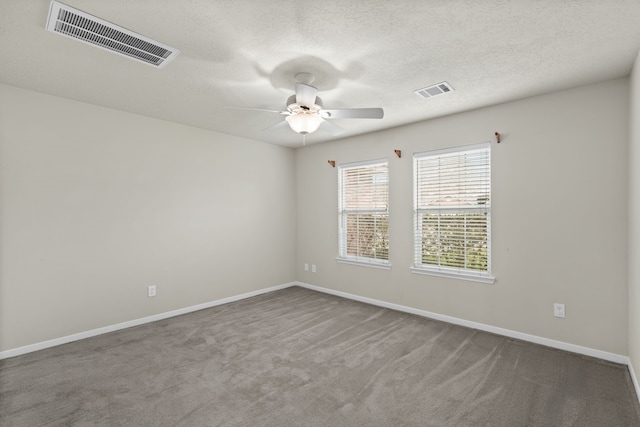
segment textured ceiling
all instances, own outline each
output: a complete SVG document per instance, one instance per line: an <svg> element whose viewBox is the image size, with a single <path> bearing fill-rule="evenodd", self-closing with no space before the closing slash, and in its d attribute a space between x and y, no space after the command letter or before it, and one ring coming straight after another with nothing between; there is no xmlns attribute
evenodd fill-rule
<svg viewBox="0 0 640 427"><path fill-rule="evenodd" d="M263 131L284 118L271 113L223 108L228 105L281 110L292 92L297 72L312 72L325 108L384 107L385 117L381 120L336 119L332 122L347 130L343 137L364 133L521 98L628 75L640 47L640 0L385 0L326 0L321 2L302 0L67 0L61 2L181 50L181 54L164 69L157 69L49 32L44 29L49 7L49 0L0 0L0 82L49 94L257 140L294 147L301 146L302 137L285 127ZM425 100L415 95L413 90L444 81L450 82L456 92ZM334 139L320 131L306 137L309 144Z"/></svg>

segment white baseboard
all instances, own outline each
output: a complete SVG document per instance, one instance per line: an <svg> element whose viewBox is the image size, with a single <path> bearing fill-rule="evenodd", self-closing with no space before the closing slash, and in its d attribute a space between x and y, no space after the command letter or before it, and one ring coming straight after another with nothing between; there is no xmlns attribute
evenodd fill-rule
<svg viewBox="0 0 640 427"><path fill-rule="evenodd" d="M267 293L297 285L297 282L292 282L263 289L226 298L158 314L117 324L62 337L0 352L0 360L21 355L83 339L127 328L157 321L201 310Z"/></svg>
<svg viewBox="0 0 640 427"><path fill-rule="evenodd" d="M0 360L21 355L83 339L123 329L173 317L208 308L244 299L293 286L297 286L353 300L437 320L501 335L601 359L628 366L637 394L640 399L640 386L633 370L629 357L555 340L475 322L383 301L360 296L300 282L292 282L247 293L154 315L117 324L66 336L0 352Z"/></svg>
<svg viewBox="0 0 640 427"><path fill-rule="evenodd" d="M638 381L638 379L633 368L633 366L630 360L629 359L628 367L631 378L636 392L636 396L640 403L640 385Z"/></svg>
<svg viewBox="0 0 640 427"><path fill-rule="evenodd" d="M554 348L576 353L630 366L630 357L617 354L550 339L471 321L396 304L333 290L300 282L296 282L297 286L366 303L441 321L471 328L526 341ZM635 382L637 391L639 386ZM635 376L632 376L636 382Z"/></svg>

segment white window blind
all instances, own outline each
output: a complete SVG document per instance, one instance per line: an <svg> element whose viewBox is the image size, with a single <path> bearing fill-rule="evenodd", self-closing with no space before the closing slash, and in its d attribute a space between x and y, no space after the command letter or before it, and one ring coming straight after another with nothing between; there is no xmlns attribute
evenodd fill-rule
<svg viewBox="0 0 640 427"><path fill-rule="evenodd" d="M347 164L339 166L339 260L378 265L388 265L389 247L388 221L389 217L388 203L389 187L388 161L378 161Z"/></svg>
<svg viewBox="0 0 640 427"><path fill-rule="evenodd" d="M432 273L448 276L465 276L491 278L490 268L491 193L490 148L489 143L414 154L414 229L415 233L414 260L414 271Z"/></svg>

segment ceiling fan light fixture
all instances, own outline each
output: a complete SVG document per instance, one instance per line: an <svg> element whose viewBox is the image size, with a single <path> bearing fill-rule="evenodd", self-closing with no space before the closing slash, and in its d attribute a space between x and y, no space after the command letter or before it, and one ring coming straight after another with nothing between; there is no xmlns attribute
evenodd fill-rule
<svg viewBox="0 0 640 427"><path fill-rule="evenodd" d="M316 131L319 127L323 121L323 120L319 115L315 114L309 114L301 113L299 114L293 114L286 117L285 118L292 130L300 134L304 135L312 133Z"/></svg>

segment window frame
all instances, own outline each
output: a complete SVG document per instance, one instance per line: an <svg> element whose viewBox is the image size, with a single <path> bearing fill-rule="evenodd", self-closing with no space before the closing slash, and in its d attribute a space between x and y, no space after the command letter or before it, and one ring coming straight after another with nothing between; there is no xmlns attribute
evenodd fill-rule
<svg viewBox="0 0 640 427"><path fill-rule="evenodd" d="M491 271L491 149L490 142L413 153L413 197L414 235L413 254L414 264L410 269L413 273L460 279L488 283L494 283L495 279ZM419 178L423 172L419 164L421 159L430 158L441 158L449 157L453 154L474 152L479 150L486 150L486 170L482 171L486 174L486 190L483 194L489 194L486 203L466 206L446 206L440 205L430 208L425 206L419 193ZM423 263L423 229L421 225L424 214L437 214L438 222L446 213L461 214L483 213L486 217L486 237L487 265L485 270L466 268L467 261L469 256L466 250L468 219L464 218L464 237L460 240L465 242L465 252L463 256L465 267L458 267ZM437 256L441 256L442 252L439 241ZM441 169L437 169L436 174L440 178ZM440 226L435 228L440 232Z"/></svg>
<svg viewBox="0 0 640 427"><path fill-rule="evenodd" d="M341 164L338 166L338 254L336 261L343 263L390 270L391 266L389 258L389 250L387 246L387 257L386 259L354 255L348 255L347 240L348 233L347 224L347 218L349 214L360 213L386 216L387 228L387 245L389 240L389 163L388 159L376 159L372 160L362 161ZM368 209L349 209L345 207L345 196L344 175L345 171L360 168L377 167L383 165L386 169L386 205L384 209L372 207Z"/></svg>

